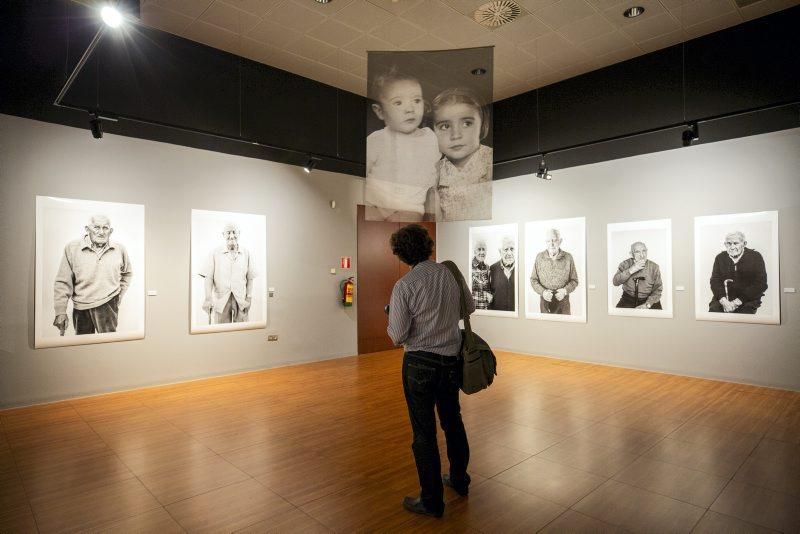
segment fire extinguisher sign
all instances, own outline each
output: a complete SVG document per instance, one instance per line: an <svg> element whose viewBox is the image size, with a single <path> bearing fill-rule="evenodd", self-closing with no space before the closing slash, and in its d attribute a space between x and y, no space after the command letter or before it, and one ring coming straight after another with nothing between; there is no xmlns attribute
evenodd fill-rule
<svg viewBox="0 0 800 534"><path fill-rule="evenodd" d="M350 269L351 267L351 257L347 256L344 256L340 257L340 267L343 269Z"/></svg>

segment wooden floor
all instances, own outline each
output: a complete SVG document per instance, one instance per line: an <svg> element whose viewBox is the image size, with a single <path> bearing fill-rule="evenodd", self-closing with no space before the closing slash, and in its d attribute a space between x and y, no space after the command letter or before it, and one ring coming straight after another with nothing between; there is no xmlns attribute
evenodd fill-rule
<svg viewBox="0 0 800 534"><path fill-rule="evenodd" d="M461 400L472 452L469 470L474 481L468 499L447 490L444 519L418 517L401 509L402 497L419 492L410 447L410 430L400 384L400 353L394 351L0 412L0 532L108 531L113 532L341 532L364 531L399 532L746 532L800 532L800 393L503 353L498 354L500 375L492 389Z"/></svg>

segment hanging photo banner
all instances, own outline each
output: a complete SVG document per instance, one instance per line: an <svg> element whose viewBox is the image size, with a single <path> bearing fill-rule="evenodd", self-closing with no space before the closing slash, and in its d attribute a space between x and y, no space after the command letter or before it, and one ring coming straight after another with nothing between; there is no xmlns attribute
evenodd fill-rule
<svg viewBox="0 0 800 534"><path fill-rule="evenodd" d="M492 218L492 125L493 47L415 52L368 52L367 160L364 202L366 220L398 222L484 220Z"/></svg>

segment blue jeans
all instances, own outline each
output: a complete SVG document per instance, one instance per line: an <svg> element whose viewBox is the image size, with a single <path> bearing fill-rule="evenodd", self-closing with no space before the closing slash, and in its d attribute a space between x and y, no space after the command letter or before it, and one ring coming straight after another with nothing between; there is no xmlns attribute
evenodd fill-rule
<svg viewBox="0 0 800 534"><path fill-rule="evenodd" d="M444 509L443 488L441 477L441 465L436 433L435 407L438 411L441 427L445 434L451 479L455 485L464 487L469 484L467 469L469 458L469 448L466 433L460 413L459 390L463 363L461 357L449 357L422 351L405 352L403 363L403 386L413 433L412 449L414 454L421 490L420 497L427 510L440 513Z"/></svg>

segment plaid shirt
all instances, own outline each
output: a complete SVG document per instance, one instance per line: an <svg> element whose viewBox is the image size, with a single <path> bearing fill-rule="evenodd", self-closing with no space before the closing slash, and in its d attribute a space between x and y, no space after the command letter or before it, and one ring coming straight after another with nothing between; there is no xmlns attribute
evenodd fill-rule
<svg viewBox="0 0 800 534"><path fill-rule="evenodd" d="M476 309L488 309L489 305L489 296L490 292L489 281L489 266L484 262L479 262L477 259L473 258L471 266L472 294Z"/></svg>

